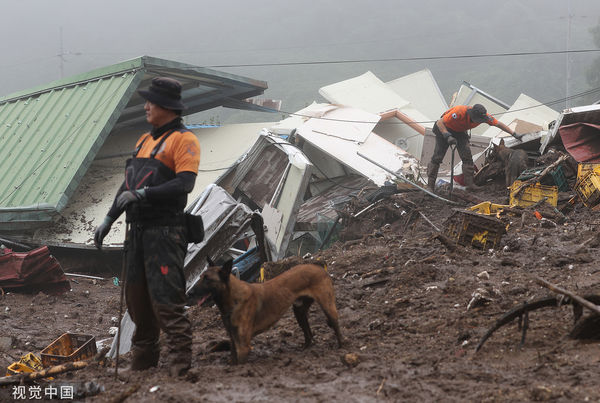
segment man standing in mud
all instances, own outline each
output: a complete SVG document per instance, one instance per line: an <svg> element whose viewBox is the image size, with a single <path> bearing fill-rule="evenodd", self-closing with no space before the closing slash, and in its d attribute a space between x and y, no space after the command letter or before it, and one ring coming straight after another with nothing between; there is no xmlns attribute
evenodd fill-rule
<svg viewBox="0 0 600 403"><path fill-rule="evenodd" d="M455 106L444 112L439 120L437 120L433 127L433 131L436 136L436 140L434 153L427 167L428 183L428 188L432 191L434 191L439 168L449 146L454 145L458 151L460 157L462 161L462 169L465 185L470 190L475 190L479 188L474 183L474 165L471 152L469 146L469 136L466 131L476 127L482 123L487 123L488 125L495 126L517 138L519 138L517 134L507 126L488 114L484 106L480 104L476 104L471 107L464 105Z"/></svg>
<svg viewBox="0 0 600 403"><path fill-rule="evenodd" d="M190 321L184 314L185 288L183 266L187 243L183 210L187 203L187 195L193 190L200 159L200 147L196 136L187 130L182 122L181 113L184 108L181 98L181 84L172 78L158 77L153 79L149 88L138 92L146 101L144 107L146 119L152 126L152 130L142 135L137 142L133 157L127 161L125 179L118 191L113 204L103 222L95 231L94 240L96 247L100 248L114 221L125 211L130 230L127 255L126 295L127 307L136 329L132 337L132 353L131 370L143 370L157 366L159 358L159 336L161 328L166 334L169 352L168 363L171 376L183 376L191 366L192 335Z"/></svg>

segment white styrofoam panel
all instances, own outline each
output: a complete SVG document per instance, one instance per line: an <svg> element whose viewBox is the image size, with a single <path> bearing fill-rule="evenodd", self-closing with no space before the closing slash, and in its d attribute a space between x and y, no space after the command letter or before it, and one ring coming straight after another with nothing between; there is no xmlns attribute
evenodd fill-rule
<svg viewBox="0 0 600 403"><path fill-rule="evenodd" d="M373 113L378 114L393 109L399 109L406 106L410 103L400 96L385 83L375 76L372 72L369 71L360 76L323 87L319 89L319 93L331 103L358 108Z"/></svg>
<svg viewBox="0 0 600 403"><path fill-rule="evenodd" d="M410 102L411 107L419 111L430 120L435 120L439 118L444 111L448 109L448 105L441 92L430 70L424 69L388 82L387 85L395 92L403 98Z"/></svg>

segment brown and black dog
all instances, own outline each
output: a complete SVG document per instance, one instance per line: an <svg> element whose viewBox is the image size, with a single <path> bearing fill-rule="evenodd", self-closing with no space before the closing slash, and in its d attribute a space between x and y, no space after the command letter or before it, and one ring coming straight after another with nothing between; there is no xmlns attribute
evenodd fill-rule
<svg viewBox="0 0 600 403"><path fill-rule="evenodd" d="M232 262L228 261L221 267L215 266L210 262L208 268L202 275L198 284L195 288L195 293L199 295L211 295L220 310L225 327L230 337L233 364L246 362L252 337L265 331L277 322L292 305L295 317L303 331L305 340L304 347L311 346L313 336L308 321L308 311L314 300L319 304L326 316L328 324L334 331L340 348L343 342L339 326L332 280L322 267L311 264L298 265L264 283L246 283L231 275Z"/></svg>
<svg viewBox="0 0 600 403"><path fill-rule="evenodd" d="M523 171L527 169L528 165L528 157L526 151L519 149L513 149L505 146L503 138L498 145L492 144L492 149L489 158L492 161L501 161L505 172L505 184L509 188L512 184Z"/></svg>

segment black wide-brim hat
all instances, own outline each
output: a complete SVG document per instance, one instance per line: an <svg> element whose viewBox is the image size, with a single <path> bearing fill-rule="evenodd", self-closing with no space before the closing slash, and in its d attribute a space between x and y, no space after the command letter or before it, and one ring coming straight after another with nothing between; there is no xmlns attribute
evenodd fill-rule
<svg viewBox="0 0 600 403"><path fill-rule="evenodd" d="M483 105L479 104L474 105L466 111L469 115L472 121L476 123L483 123L488 121L487 111L486 109Z"/></svg>
<svg viewBox="0 0 600 403"><path fill-rule="evenodd" d="M138 90L138 93L146 100L163 108L171 110L180 111L184 110L186 106L182 103L181 96L182 86L180 82L174 79L166 77L157 77L152 80L150 87L146 90Z"/></svg>

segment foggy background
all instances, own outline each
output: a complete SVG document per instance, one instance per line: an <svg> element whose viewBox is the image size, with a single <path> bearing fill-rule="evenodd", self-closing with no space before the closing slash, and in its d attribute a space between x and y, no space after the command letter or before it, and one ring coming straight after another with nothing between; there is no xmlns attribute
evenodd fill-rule
<svg viewBox="0 0 600 403"><path fill-rule="evenodd" d="M216 69L268 82L269 87L263 97L283 100L282 111L294 112L315 100L323 102L317 88L371 71L381 79L387 81L427 68L431 70L446 100L466 81L511 105L521 92L545 103L557 101L549 106L558 111L568 106L588 104L600 99L600 92L567 101L563 99L595 88L585 80L589 70L600 70L600 52L563 53L567 50L597 49L591 30L600 24L600 0L455 0L410 0L327 0L295 2L270 0L239 1L127 0L0 0L2 16L0 50L0 97L59 79L145 55ZM284 115L253 112L232 113L220 108L194 117L189 123L280 120ZM462 56L555 51L559 54L445 58L449 56ZM399 58L432 58L423 60L376 61ZM351 61L346 63L320 63L328 61ZM321 62L316 64L292 63Z"/></svg>

